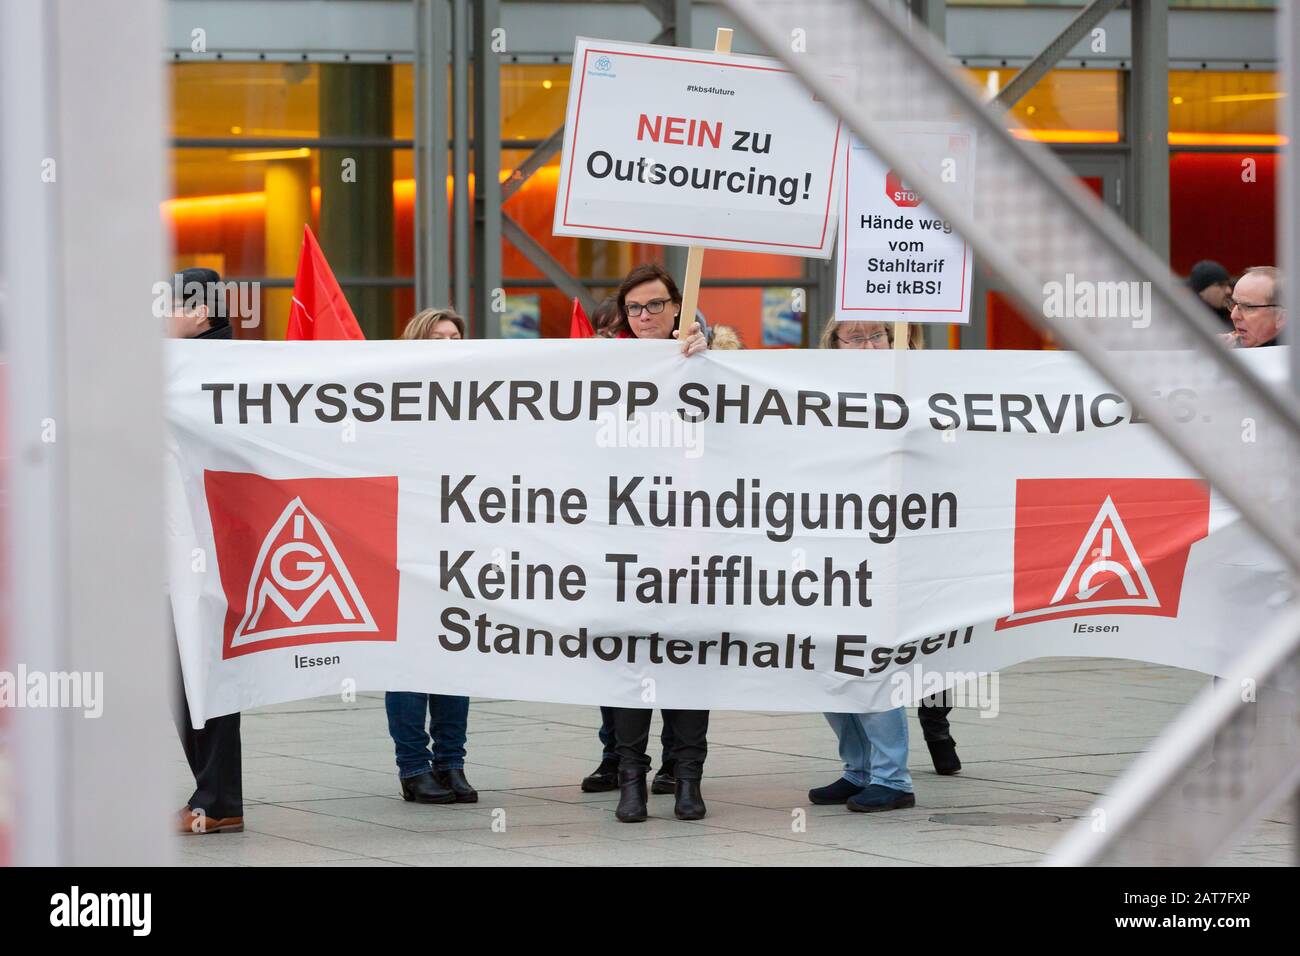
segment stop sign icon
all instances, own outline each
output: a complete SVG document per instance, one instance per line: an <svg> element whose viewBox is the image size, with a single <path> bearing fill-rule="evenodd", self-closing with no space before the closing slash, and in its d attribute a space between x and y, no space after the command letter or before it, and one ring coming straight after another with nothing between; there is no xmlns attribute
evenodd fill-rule
<svg viewBox="0 0 1300 956"><path fill-rule="evenodd" d="M885 179L885 192L888 198L896 205L900 207L917 207L922 201L918 193L905 185L900 176L890 168Z"/></svg>

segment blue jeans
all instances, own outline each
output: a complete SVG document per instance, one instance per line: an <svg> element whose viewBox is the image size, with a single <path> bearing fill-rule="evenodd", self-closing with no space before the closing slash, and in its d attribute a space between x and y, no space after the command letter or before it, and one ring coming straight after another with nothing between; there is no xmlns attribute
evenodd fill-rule
<svg viewBox="0 0 1300 956"><path fill-rule="evenodd" d="M878 785L908 793L913 792L912 780L907 765L909 742L906 709L899 707L885 712L848 714L828 712L824 714L839 740L839 755L844 762L844 778L856 786Z"/></svg>
<svg viewBox="0 0 1300 956"><path fill-rule="evenodd" d="M463 769L464 765L469 697L409 692L386 692L385 701L389 731L394 742L400 778L405 779L433 770ZM426 712L428 716L428 732L425 726Z"/></svg>
<svg viewBox="0 0 1300 956"><path fill-rule="evenodd" d="M600 709L602 720L598 735L603 748L602 757L602 762L611 760L617 763L619 759L616 749L615 730L614 721L617 708L601 706ZM661 767L667 767L672 763L670 755L676 744L669 723L665 720L661 732L661 742L662 748Z"/></svg>

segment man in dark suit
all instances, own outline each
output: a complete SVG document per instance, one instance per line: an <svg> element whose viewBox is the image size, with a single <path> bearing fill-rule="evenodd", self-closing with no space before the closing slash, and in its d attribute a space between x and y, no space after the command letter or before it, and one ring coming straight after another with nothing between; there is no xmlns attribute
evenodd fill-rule
<svg viewBox="0 0 1300 956"><path fill-rule="evenodd" d="M178 692L174 716L183 748L196 782L195 792L177 814L176 832L187 835L243 831L242 769L239 713L209 719L201 729L191 727L188 704L177 656L176 663ZM167 335L172 338L193 339L232 339L233 331L228 320L219 274L212 269L192 268L177 274L173 280L173 289L180 289L181 301L173 301L167 320Z"/></svg>

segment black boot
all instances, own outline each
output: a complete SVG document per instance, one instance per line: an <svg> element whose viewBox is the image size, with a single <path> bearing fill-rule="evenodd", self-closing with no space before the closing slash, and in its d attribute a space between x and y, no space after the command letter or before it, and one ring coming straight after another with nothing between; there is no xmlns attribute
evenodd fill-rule
<svg viewBox="0 0 1300 956"><path fill-rule="evenodd" d="M955 749L955 741L950 737L943 740L927 741L927 746L929 750L936 773L942 775L952 775L957 773L963 768Z"/></svg>
<svg viewBox="0 0 1300 956"><path fill-rule="evenodd" d="M702 798L700 780L677 778L674 813L679 820L700 820L706 815L706 806Z"/></svg>
<svg viewBox="0 0 1300 956"><path fill-rule="evenodd" d="M643 771L629 770L620 770L618 774L620 797L616 810L616 818L623 823L642 822L647 819L647 796L646 775Z"/></svg>
<svg viewBox="0 0 1300 956"><path fill-rule="evenodd" d="M431 804L444 804L456 802L457 796L453 790L439 782L432 771L399 780L404 801Z"/></svg>
<svg viewBox="0 0 1300 956"><path fill-rule="evenodd" d="M808 794L809 801L816 805L843 805L850 798L862 792L864 787L853 784L843 777L841 777L831 785L823 787L811 789Z"/></svg>
<svg viewBox="0 0 1300 956"><path fill-rule="evenodd" d="M674 775L674 768L672 762L665 762L652 780L650 792L659 795L675 793L677 781Z"/></svg>
<svg viewBox="0 0 1300 956"><path fill-rule="evenodd" d="M612 791L619 788L618 775L618 758L604 758L592 774L583 779L581 786L582 792L593 793Z"/></svg>
<svg viewBox="0 0 1300 956"><path fill-rule="evenodd" d="M478 793L468 782L462 768L456 768L433 772L437 781L443 788L449 789L454 793L456 802L473 803L478 802Z"/></svg>

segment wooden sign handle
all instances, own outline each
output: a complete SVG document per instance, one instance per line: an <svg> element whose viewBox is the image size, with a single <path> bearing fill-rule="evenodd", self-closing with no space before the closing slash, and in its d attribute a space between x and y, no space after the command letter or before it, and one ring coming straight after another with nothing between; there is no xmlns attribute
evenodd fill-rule
<svg viewBox="0 0 1300 956"><path fill-rule="evenodd" d="M909 323L905 321L893 323L893 348L897 350L906 350L909 346Z"/></svg>
<svg viewBox="0 0 1300 956"><path fill-rule="evenodd" d="M688 251L686 272L682 289L682 303L679 324L683 334L695 319L698 302L704 252L704 248L699 246L689 246ZM717 28L714 53L730 53L732 48L733 30L729 28Z"/></svg>

